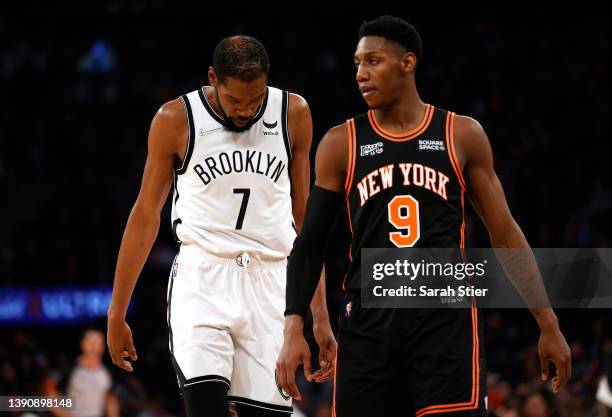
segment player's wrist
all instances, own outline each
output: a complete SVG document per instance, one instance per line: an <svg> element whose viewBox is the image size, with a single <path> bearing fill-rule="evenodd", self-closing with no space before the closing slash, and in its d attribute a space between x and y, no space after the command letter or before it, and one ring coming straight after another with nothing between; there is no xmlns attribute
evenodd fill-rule
<svg viewBox="0 0 612 417"><path fill-rule="evenodd" d="M298 333L303 334L304 323L304 319L300 315L296 314L290 314L286 316L285 321L284 332L285 336L290 336Z"/></svg>
<svg viewBox="0 0 612 417"><path fill-rule="evenodd" d="M326 308L324 312L323 310L316 311L312 308L313 326L317 326L329 323L329 315Z"/></svg>
<svg viewBox="0 0 612 417"><path fill-rule="evenodd" d="M549 308L541 308L533 311L534 315L539 326L541 331L548 331L555 330L559 328L558 320L553 310Z"/></svg>
<svg viewBox="0 0 612 417"><path fill-rule="evenodd" d="M116 306L110 305L107 311L107 318L109 322L121 321L125 321L126 313L127 313L127 309L123 309L115 307Z"/></svg>

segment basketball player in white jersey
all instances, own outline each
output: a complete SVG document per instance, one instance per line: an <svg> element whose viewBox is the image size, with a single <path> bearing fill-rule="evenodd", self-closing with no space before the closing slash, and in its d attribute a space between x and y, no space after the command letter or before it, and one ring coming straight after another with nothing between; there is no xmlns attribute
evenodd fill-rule
<svg viewBox="0 0 612 417"><path fill-rule="evenodd" d="M126 226L118 258L112 299L108 314L108 344L113 363L130 372L137 357L125 315L136 282L158 232L161 210L173 184L172 228L175 238L181 245L172 267L168 288L168 317L171 358L189 417L228 416L228 402L235 403L240 417L288 415L292 411L291 400L278 389L275 379L275 362L283 340L287 257L303 219L310 181L309 156L312 132L312 122L308 103L299 96L267 86L269 64L265 47L258 41L246 35L222 39L217 45L208 77L211 85L189 93L163 105L154 118L149 132L148 153L141 189ZM328 319L322 278L317 299L312 305L321 367L315 379L320 381L332 376L335 342Z"/></svg>

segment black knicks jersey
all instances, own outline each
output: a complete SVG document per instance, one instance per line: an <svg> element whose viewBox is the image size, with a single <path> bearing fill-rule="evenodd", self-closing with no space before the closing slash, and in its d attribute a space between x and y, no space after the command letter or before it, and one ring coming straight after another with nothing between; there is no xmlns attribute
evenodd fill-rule
<svg viewBox="0 0 612 417"><path fill-rule="evenodd" d="M349 140L349 156L345 190L347 194L347 206L352 236L350 255L351 261L344 287L348 291L360 291L361 248L402 248L406 247L447 248L464 247L465 235L464 204L465 184L454 149L453 129L455 114L427 104L424 117L417 129L403 134L391 134L383 129L372 110L346 122Z"/></svg>

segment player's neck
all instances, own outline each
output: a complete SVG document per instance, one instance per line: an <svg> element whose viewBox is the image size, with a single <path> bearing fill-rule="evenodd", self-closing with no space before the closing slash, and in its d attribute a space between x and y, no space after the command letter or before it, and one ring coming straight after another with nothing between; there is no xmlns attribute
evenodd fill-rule
<svg viewBox="0 0 612 417"><path fill-rule="evenodd" d="M385 129L394 133L398 133L410 131L418 127L422 121L426 112L427 106L420 98L416 90L407 89L406 92L390 105L376 109L375 114L378 121Z"/></svg>
<svg viewBox="0 0 612 417"><path fill-rule="evenodd" d="M204 90L205 93L209 103L212 108L218 115L222 115L223 113L221 108L216 98L215 89L215 87L211 86L207 86Z"/></svg>

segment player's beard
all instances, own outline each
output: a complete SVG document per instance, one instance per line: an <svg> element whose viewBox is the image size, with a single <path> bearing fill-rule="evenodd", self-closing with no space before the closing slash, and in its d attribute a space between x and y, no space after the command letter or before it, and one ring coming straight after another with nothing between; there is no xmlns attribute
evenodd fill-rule
<svg viewBox="0 0 612 417"><path fill-rule="evenodd" d="M223 118L225 126L230 130L236 132L241 132L249 129L251 124L247 122L244 126L241 127L234 124L232 120L227 115L225 111L222 106L217 89L215 89L215 98L221 113L220 116Z"/></svg>

